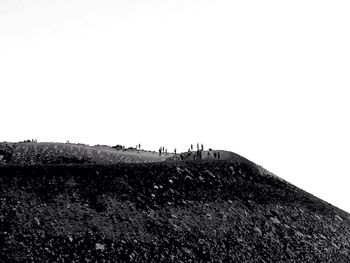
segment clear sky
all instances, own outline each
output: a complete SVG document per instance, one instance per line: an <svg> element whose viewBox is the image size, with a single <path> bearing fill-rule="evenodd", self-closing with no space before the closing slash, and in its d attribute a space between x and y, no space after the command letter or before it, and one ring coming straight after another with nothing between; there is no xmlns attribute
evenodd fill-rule
<svg viewBox="0 0 350 263"><path fill-rule="evenodd" d="M296 0L292 1L160 0L94 0L0 0L0 141L16 141L35 138L39 141L64 142L68 140L92 145L98 144L135 146L139 142L145 149L156 149L163 144L170 149L187 150L190 144L203 143L206 148L231 150L259 164L297 186L345 210L350 212L349 169L350 143L349 104L350 64L350 1Z"/></svg>

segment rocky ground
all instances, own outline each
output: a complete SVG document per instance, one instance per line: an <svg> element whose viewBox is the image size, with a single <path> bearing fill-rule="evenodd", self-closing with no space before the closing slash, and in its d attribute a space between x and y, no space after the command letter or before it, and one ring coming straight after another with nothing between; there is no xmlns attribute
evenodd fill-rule
<svg viewBox="0 0 350 263"><path fill-rule="evenodd" d="M0 164L0 262L6 262L350 262L350 215L339 209L266 172L251 163L234 160L205 161L172 161L153 163L86 164L34 165Z"/></svg>

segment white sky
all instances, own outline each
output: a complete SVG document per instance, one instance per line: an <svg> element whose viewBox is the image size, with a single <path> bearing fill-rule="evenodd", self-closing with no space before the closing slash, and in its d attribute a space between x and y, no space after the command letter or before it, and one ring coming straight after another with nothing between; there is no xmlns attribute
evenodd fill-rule
<svg viewBox="0 0 350 263"><path fill-rule="evenodd" d="M145 149L156 149L162 145L170 149L187 150L191 143L203 142L205 147L231 150L261 165L299 187L345 210L350 211L349 171L350 133L349 115L350 53L350 1L286 1L162 0L145 1L127 0L121 1L93 0L0 0L0 100L1 108L0 141L16 141L35 138L39 141L74 142L132 146L140 142Z"/></svg>

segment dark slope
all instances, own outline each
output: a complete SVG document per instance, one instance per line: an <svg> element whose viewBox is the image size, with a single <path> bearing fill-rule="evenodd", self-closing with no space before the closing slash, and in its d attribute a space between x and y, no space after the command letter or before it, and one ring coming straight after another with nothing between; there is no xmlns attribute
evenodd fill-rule
<svg viewBox="0 0 350 263"><path fill-rule="evenodd" d="M147 164L85 165L9 166L0 166L0 254L2 262L205 262L350 262L350 215L285 182L267 174L262 174L254 165L229 161L207 162L171 162Z"/></svg>

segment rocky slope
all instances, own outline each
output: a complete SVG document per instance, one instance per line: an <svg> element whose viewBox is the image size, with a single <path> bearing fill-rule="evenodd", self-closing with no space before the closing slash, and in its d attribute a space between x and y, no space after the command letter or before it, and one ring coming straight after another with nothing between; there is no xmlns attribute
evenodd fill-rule
<svg viewBox="0 0 350 263"><path fill-rule="evenodd" d="M335 207L270 174L250 163L223 160L219 161L195 161L102 165L93 164L73 165L0 165L0 262L350 262L350 215Z"/></svg>

